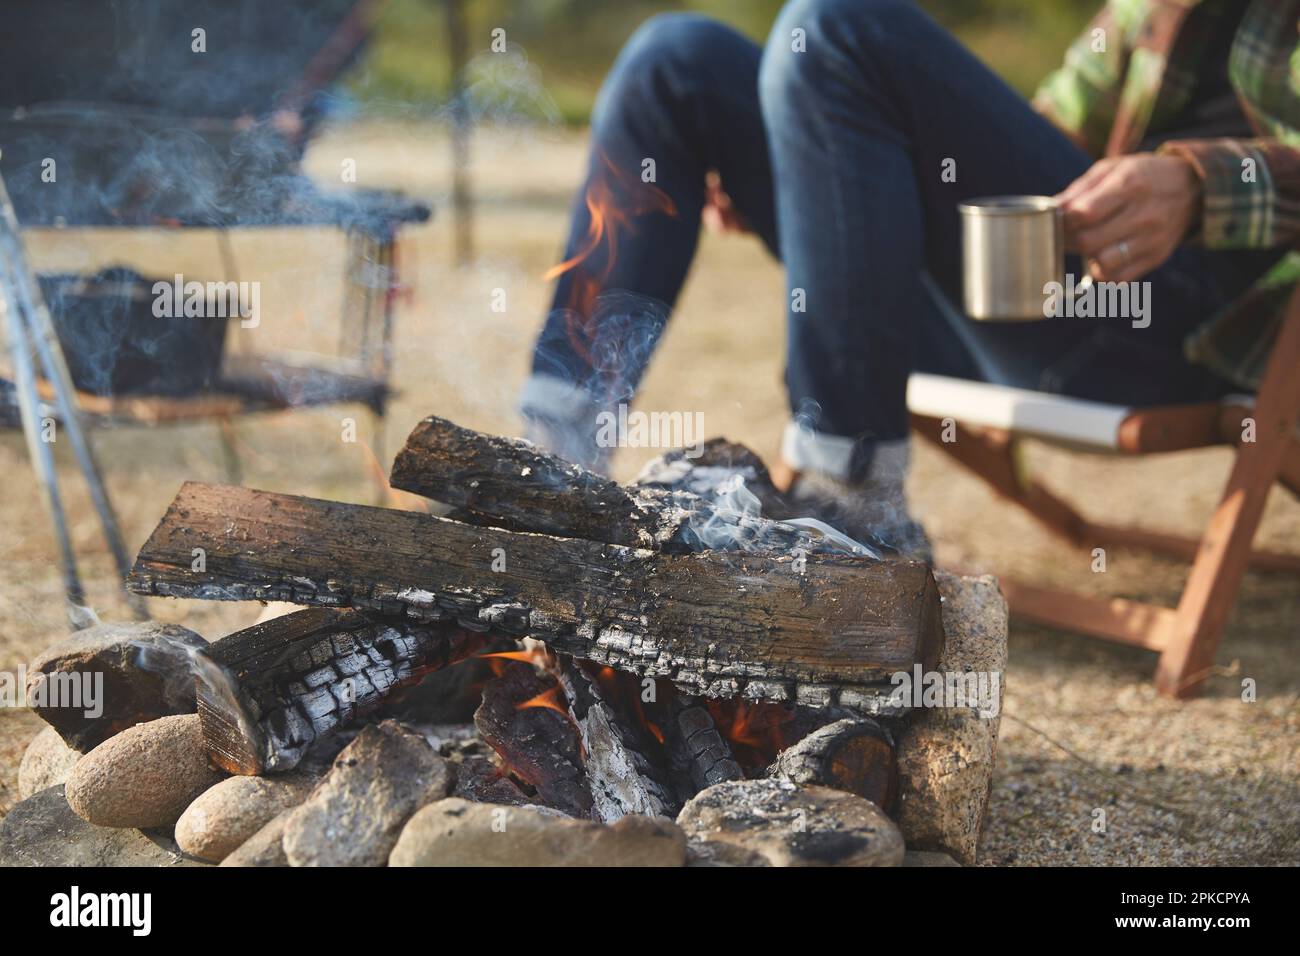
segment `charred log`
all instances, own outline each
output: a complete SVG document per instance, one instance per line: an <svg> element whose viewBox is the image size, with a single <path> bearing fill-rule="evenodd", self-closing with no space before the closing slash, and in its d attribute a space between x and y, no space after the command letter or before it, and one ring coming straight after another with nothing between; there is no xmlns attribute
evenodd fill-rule
<svg viewBox="0 0 1300 956"><path fill-rule="evenodd" d="M438 517L231 487L186 483L140 553L127 582L136 593L229 600L281 600L310 605L349 606L427 621L455 619L470 627L533 636L559 651L641 675L670 679L687 694L790 701L816 706L893 707L889 677L918 663L931 670L943 643L938 591L924 564L873 561L840 554L666 554L587 541L475 527ZM192 569L194 548L203 549L204 570Z"/></svg>
<svg viewBox="0 0 1300 956"><path fill-rule="evenodd" d="M452 667L444 668L429 674L418 682L404 687L387 697L380 708L379 715L425 726L432 725L471 723L480 703L483 686L495 675L485 654L516 649L518 642L510 636L488 633L482 635L483 641L476 654Z"/></svg>
<svg viewBox="0 0 1300 956"><path fill-rule="evenodd" d="M730 745L719 732L710 711L697 699L681 694L667 704L669 718L665 731L667 748L671 758L673 782L678 784L678 793L683 802L705 788L717 783L744 778L744 771L734 757Z"/></svg>
<svg viewBox="0 0 1300 956"><path fill-rule="evenodd" d="M654 522L627 490L613 481L544 451L526 441L486 435L431 416L418 424L394 462L389 481L392 487L416 493L465 510L468 518L489 519L499 527L633 546L643 546L655 537Z"/></svg>
<svg viewBox="0 0 1300 956"><path fill-rule="evenodd" d="M204 738L214 762L231 773L248 775L282 771L295 767L318 739L372 710L395 688L474 653L482 637L448 622L430 624L382 617L350 610L310 609L279 617L224 637L199 653L198 709Z"/></svg>
<svg viewBox="0 0 1300 956"><path fill-rule="evenodd" d="M505 771L489 758L481 755L468 755L456 764L457 782L452 795L470 801L512 806L525 806L533 802Z"/></svg>
<svg viewBox="0 0 1300 956"><path fill-rule="evenodd" d="M685 475L696 468L697 480L711 475L716 483L724 461L735 461L743 471L728 470L728 474L750 474L765 494L775 495L760 461L747 450L716 439L704 448L714 465L704 466L694 459L665 457L658 481L627 487L543 451L526 441L486 435L431 416L416 426L396 460L389 480L393 487L432 498L457 508L456 517L470 523L677 553L744 544L788 552L814 550L825 545L822 539L806 530L761 517L758 498L751 512L693 493Z"/></svg>
<svg viewBox="0 0 1300 956"><path fill-rule="evenodd" d="M586 759L587 778L597 819L612 822L629 814L672 816L681 808L674 800L662 772L646 754L648 742L639 738L638 729L628 726L588 671L577 661L560 659L560 682L569 703L570 712L581 733Z"/></svg>
<svg viewBox="0 0 1300 956"><path fill-rule="evenodd" d="M874 721L862 719L845 719L825 726L804 738L797 744L783 751L768 770L768 776L786 779L799 784L817 784L851 792L870 800L887 812L891 812L898 790L898 773L893 742L887 731Z"/></svg>
<svg viewBox="0 0 1300 956"><path fill-rule="evenodd" d="M483 689L482 702L474 717L474 723L483 739L494 749L513 774L536 791L536 801L575 817L590 818L593 802L586 781L579 730L568 717L558 681L525 663L508 662L501 675L488 682Z"/></svg>

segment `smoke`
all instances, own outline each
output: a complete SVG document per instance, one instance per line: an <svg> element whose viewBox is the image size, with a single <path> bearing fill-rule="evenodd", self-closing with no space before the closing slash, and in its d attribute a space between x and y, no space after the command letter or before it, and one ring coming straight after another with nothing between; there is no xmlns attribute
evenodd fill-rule
<svg viewBox="0 0 1300 956"><path fill-rule="evenodd" d="M511 41L502 52L480 52L466 64L466 108L470 121L477 126L507 126L517 128L522 124L540 123L551 127L561 120L560 110L544 86L540 69L529 60L523 48Z"/></svg>
<svg viewBox="0 0 1300 956"><path fill-rule="evenodd" d="M130 642L133 652L133 663L141 670L158 675L162 679L164 698L168 705L182 711L192 705L196 695L217 701L232 701L236 699L236 689L233 677L205 653L204 645L185 640L172 635L158 634L147 640L134 640ZM248 739L255 739L250 732Z"/></svg>
<svg viewBox="0 0 1300 956"><path fill-rule="evenodd" d="M714 465L695 466L685 457L668 462L652 463L639 480L639 484L668 486L682 493L677 502L690 510L687 525L694 545L703 550L788 553L837 552L880 560L880 553L818 519L807 517L773 519L763 515L762 499L749 488L745 473L734 468Z"/></svg>

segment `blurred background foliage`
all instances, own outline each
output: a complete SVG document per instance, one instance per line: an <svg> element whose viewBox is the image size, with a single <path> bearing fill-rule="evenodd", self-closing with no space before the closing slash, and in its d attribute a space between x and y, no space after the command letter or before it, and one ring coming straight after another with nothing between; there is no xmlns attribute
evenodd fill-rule
<svg viewBox="0 0 1300 956"><path fill-rule="evenodd" d="M547 113L572 125L585 123L602 78L621 45L642 21L659 12L688 9L715 17L762 41L784 0L464 0L471 57L487 50L493 28L501 27L539 73L549 99ZM951 30L1019 90L1029 94L1042 76L1059 63L1065 47L1100 4L1100 0L918 0L919 5ZM348 89L362 107L435 108L446 100L450 85L446 0L387 0L367 54L349 76Z"/></svg>

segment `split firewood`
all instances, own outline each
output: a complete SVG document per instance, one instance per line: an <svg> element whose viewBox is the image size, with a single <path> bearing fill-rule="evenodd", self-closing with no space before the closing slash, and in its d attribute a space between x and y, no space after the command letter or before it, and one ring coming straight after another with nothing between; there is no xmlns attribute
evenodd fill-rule
<svg viewBox="0 0 1300 956"><path fill-rule="evenodd" d="M829 540L816 532L761 516L762 498L752 494L754 508L747 510L692 492L688 474L716 476L721 472L751 476L755 487L771 500L775 493L758 458L740 446L716 439L706 444L700 459L665 456L655 474L639 485L624 486L542 450L527 441L487 435L432 416L417 424L394 463L389 482L393 487L441 501L458 509L453 515L465 522L677 553L738 545L790 552L825 548Z"/></svg>
<svg viewBox="0 0 1300 956"><path fill-rule="evenodd" d="M455 619L470 627L533 636L558 651L644 676L668 678L686 693L878 709L891 695L890 676L920 664L931 670L944 642L937 591L929 569L918 563L873 561L839 553L778 554L716 552L673 554L468 525L430 515L325 501L227 486L186 483L140 553L127 583L138 594L230 600L282 600L308 605L349 606L429 621Z"/></svg>
<svg viewBox="0 0 1300 956"><path fill-rule="evenodd" d="M657 767L647 754L650 745L638 728L630 727L619 714L627 711L613 706L587 669L574 660L561 658L559 662L560 681L568 701L570 712L581 733L586 759L587 782L593 799L596 818L611 823L629 814L674 816L681 806L673 799L662 768Z"/></svg>
<svg viewBox="0 0 1300 956"><path fill-rule="evenodd" d="M864 719L844 719L821 728L782 752L768 770L767 776L787 779L798 784L818 784L851 792L870 800L887 812L891 811L898 789L898 774L894 745L887 731L876 722Z"/></svg>
<svg viewBox="0 0 1300 956"><path fill-rule="evenodd" d="M386 618L353 610L308 609L279 617L224 637L198 653L198 708L204 740L215 763L232 773L249 775L293 769L318 739L374 709L391 689L473 654L482 643L482 636L449 622L428 623Z"/></svg>
<svg viewBox="0 0 1300 956"><path fill-rule="evenodd" d="M553 676L542 674L529 664L511 661L506 663L502 673L483 687L482 702L473 718L480 735L497 753L513 774L536 790L536 801L575 817L586 818L591 816L593 801L586 781L579 730L570 719L559 682Z"/></svg>

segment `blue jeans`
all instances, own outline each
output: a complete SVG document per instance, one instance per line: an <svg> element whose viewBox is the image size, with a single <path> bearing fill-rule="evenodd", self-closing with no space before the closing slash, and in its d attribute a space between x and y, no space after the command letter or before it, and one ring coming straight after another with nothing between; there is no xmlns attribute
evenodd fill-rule
<svg viewBox="0 0 1300 956"><path fill-rule="evenodd" d="M942 302L960 302L961 251L957 204L974 196L1057 193L1089 167L1091 160L943 29L908 0L792 0L781 12L764 49L714 20L687 14L661 15L641 26L619 55L596 103L589 184L602 183L627 220L613 222L614 237L559 279L553 310L537 343L525 413L548 400L567 404L570 413L631 398L695 255L707 171L716 170L737 211L786 267L789 287L786 383L792 415L817 433L854 440L858 465L868 460L873 442L906 436L905 384L911 371L932 371L1134 406L1216 398L1231 387L1183 358L1182 341L1188 331L1246 288L1276 258L1272 253L1213 254L1185 246L1150 276L1150 327L1138 329L1125 319L1066 319L1027 323L973 323ZM591 217L583 190L575 205L566 258L591 245ZM646 161L653 160L654 187L642 182ZM1066 270L1083 275L1077 259Z"/></svg>

